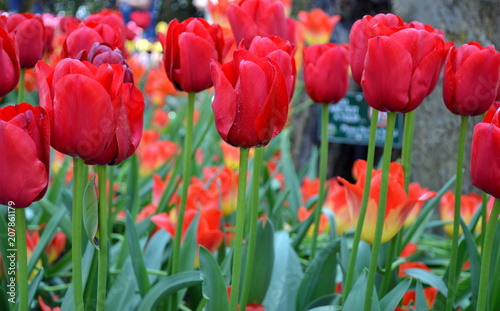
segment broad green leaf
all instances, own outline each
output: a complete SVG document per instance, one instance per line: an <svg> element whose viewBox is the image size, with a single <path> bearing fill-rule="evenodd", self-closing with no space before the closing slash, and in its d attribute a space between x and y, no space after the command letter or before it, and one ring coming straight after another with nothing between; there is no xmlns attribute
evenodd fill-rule
<svg viewBox="0 0 500 311"><path fill-rule="evenodd" d="M140 201L139 190L139 183L138 185L139 177L139 167L137 158L134 153L130 158L126 160L129 165L128 175L126 181L127 179L127 191L128 203L127 208L129 212L133 215L135 219L139 210Z"/></svg>
<svg viewBox="0 0 500 311"><path fill-rule="evenodd" d="M53 180L53 181L49 187L48 191L46 196L48 200L54 204L58 204L61 192L61 190L65 185L65 180L68 169L69 168L70 158L69 156L65 156L64 159L63 163Z"/></svg>
<svg viewBox="0 0 500 311"><path fill-rule="evenodd" d="M132 260L133 268L139 287L140 292L142 297L144 297L151 287L149 281L147 270L144 262L144 258L136 231L135 224L129 211L127 211L126 218L126 229L128 244L129 244L130 254Z"/></svg>
<svg viewBox="0 0 500 311"><path fill-rule="evenodd" d="M348 311L353 310L364 310L364 306L366 290L367 274L364 270L360 275L355 283L344 304L343 310ZM374 288L373 294L371 311L381 311L377 296L376 289Z"/></svg>
<svg viewBox="0 0 500 311"><path fill-rule="evenodd" d="M333 293L336 285L337 259L337 255L340 250L340 240L336 240L329 243L325 248L321 250L313 260L305 272L304 277L299 287L299 294L297 297L297 302L296 311L302 311L306 309L307 305L318 298Z"/></svg>
<svg viewBox="0 0 500 311"><path fill-rule="evenodd" d="M151 288L143 299L137 310L146 311L154 310L153 309L157 302L178 291L192 286L201 284L204 281L199 271L186 271L165 278L156 284Z"/></svg>
<svg viewBox="0 0 500 311"><path fill-rule="evenodd" d="M275 251L274 267L269 288L263 303L266 311L295 310L296 304L296 299L298 292L298 287L303 277L303 273L299 258L295 251L290 245L290 240L288 232L283 231L275 232L274 253Z"/></svg>
<svg viewBox="0 0 500 311"><path fill-rule="evenodd" d="M82 272L83 282L84 288L89 276L94 255L95 247L90 243L88 243L83 255L82 264ZM73 292L73 285L70 285L64 297L61 307L61 311L73 311L74 307Z"/></svg>
<svg viewBox="0 0 500 311"><path fill-rule="evenodd" d="M417 281L416 286L416 309L420 311L428 311L428 308L423 289L422 285L420 281Z"/></svg>
<svg viewBox="0 0 500 311"><path fill-rule="evenodd" d="M112 284L109 284L109 288L106 299L106 310L135 310L134 306L137 306L138 303L142 297L137 293L139 292L137 280L135 276L131 271L133 268L131 257L128 257L118 275L112 279Z"/></svg>
<svg viewBox="0 0 500 311"><path fill-rule="evenodd" d="M31 305L31 303L35 297L36 294L38 290L38 288L40 284L43 279L44 275L44 270L42 269L38 271L38 272L32 281L30 282L28 292L28 305Z"/></svg>
<svg viewBox="0 0 500 311"><path fill-rule="evenodd" d="M290 190L289 200L291 217L296 220L297 214L298 209L301 204L301 197L300 182L296 173L294 165L291 157L290 148L290 132L287 128L281 132L281 157L280 167L282 171L285 178L286 188Z"/></svg>
<svg viewBox="0 0 500 311"><path fill-rule="evenodd" d="M407 278L402 281L396 286L386 295L380 300L380 309L383 310L394 310L399 303L411 284L411 279Z"/></svg>
<svg viewBox="0 0 500 311"><path fill-rule="evenodd" d="M200 246L199 250L200 266L200 270L203 281L202 287L203 291L203 295L207 300L206 311L225 311L229 310L229 305L227 297L226 287L222 273L219 266L210 252L204 247Z"/></svg>
<svg viewBox="0 0 500 311"><path fill-rule="evenodd" d="M66 212L59 224L60 227L64 234L66 235L68 243L72 243L72 225L71 221L70 214L67 209L59 207L58 207L44 198L45 199L43 199L33 204L38 204L44 211L51 215L53 215L57 214L59 210L65 210ZM72 202L71 200L70 204L72 207Z"/></svg>
<svg viewBox="0 0 500 311"><path fill-rule="evenodd" d="M200 215L200 212L198 211L195 217L190 224L183 238L181 249L180 254L181 252L180 258L182 258L180 265L180 271L188 271L193 269L195 264L197 248L197 234Z"/></svg>
<svg viewBox="0 0 500 311"><path fill-rule="evenodd" d="M340 304L339 294L330 294L325 296L318 298L309 304L306 309L307 310L315 309L315 308L328 306L329 307L335 306Z"/></svg>
<svg viewBox="0 0 500 311"><path fill-rule="evenodd" d="M416 279L421 281L421 282L434 287L440 292L444 295L446 296L448 290L446 285L440 277L431 272L425 270L414 268L410 269L405 270L405 273Z"/></svg>
<svg viewBox="0 0 500 311"><path fill-rule="evenodd" d="M167 245L171 239L170 234L163 230L159 230L154 234L148 242L144 254L144 258L147 269L154 270L161 270L162 265L164 258L165 250ZM150 274L149 277L150 284L153 284L157 280L158 276L154 274Z"/></svg>
<svg viewBox="0 0 500 311"><path fill-rule="evenodd" d="M87 183L85 189L83 200L83 215L84 227L88 237L92 244L99 250L99 242L96 236L97 231L98 227L98 201L97 196L95 182L96 175L93 175L91 179Z"/></svg>
<svg viewBox="0 0 500 311"><path fill-rule="evenodd" d="M262 220L259 220L257 227L257 242L255 250L255 255L253 259L253 272L251 276L252 277L248 299L248 303L262 303L268 290L274 266L273 264L275 255L274 250L274 230L272 222L268 220L264 227ZM243 251L243 258L246 258L247 250L246 246ZM244 271L246 263L244 263L241 270Z"/></svg>

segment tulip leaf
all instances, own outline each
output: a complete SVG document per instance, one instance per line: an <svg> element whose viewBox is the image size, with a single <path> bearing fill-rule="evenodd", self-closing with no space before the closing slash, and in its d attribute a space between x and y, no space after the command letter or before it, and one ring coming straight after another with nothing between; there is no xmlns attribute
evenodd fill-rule
<svg viewBox="0 0 500 311"><path fill-rule="evenodd" d="M97 190L95 184L96 174L87 182L85 189L83 200L83 213L84 227L88 237L92 244L99 250L99 242L96 236L97 231L98 227L98 207Z"/></svg>
<svg viewBox="0 0 500 311"><path fill-rule="evenodd" d="M290 244L290 238L287 232L283 231L275 232L274 241L274 269L272 273L270 286L263 303L266 311L295 310L296 303L296 299L298 292L298 285L303 277L303 271L298 256Z"/></svg>
<svg viewBox="0 0 500 311"><path fill-rule="evenodd" d="M263 221L259 219L257 227L255 255L253 258L253 272L251 276L251 284L248 299L248 303L255 303L262 304L268 290L274 266L274 228L272 222L268 219L265 225ZM246 244L243 251L243 258L246 258L247 249ZM242 264L242 272L245 269L246 263Z"/></svg>
<svg viewBox="0 0 500 311"><path fill-rule="evenodd" d="M46 196L48 200L54 204L58 204L61 193L61 189L65 186L65 181L70 161L70 157L66 156L64 156L64 160L62 165L57 173L54 178L54 180L51 184L49 188Z"/></svg>
<svg viewBox="0 0 500 311"><path fill-rule="evenodd" d="M306 310L316 309L316 308L320 307L324 307L326 306L331 307L336 304L339 304L335 301L339 302L339 295L337 294L331 294L324 296L317 299L312 302L307 306Z"/></svg>
<svg viewBox="0 0 500 311"><path fill-rule="evenodd" d="M30 275L34 268L36 263L37 262L47 246L53 238L59 224L64 215L66 215L66 211L63 209L59 209L56 214L51 217L43 231L43 232L36 246L31 255L28 265L28 275Z"/></svg>
<svg viewBox="0 0 500 311"><path fill-rule="evenodd" d="M127 193L128 203L127 208L135 218L139 210L140 201L139 190L139 167L137 157L134 153L130 158L126 160L126 161L129 166L129 174L127 177Z"/></svg>
<svg viewBox="0 0 500 311"><path fill-rule="evenodd" d="M183 241L181 246L180 257L182 260L180 264L180 271L188 271L193 269L195 264L197 248L197 235L198 227L200 216L200 211L198 211L196 215L190 224L183 238Z"/></svg>
<svg viewBox="0 0 500 311"><path fill-rule="evenodd" d="M471 287L470 287L472 294L472 302L474 309L477 303L477 299L479 288L479 279L481 267L481 259L478 251L478 247L470 230L471 230L465 223L462 218L459 223L461 224L465 239L469 256L471 276L470 275L471 281Z"/></svg>
<svg viewBox="0 0 500 311"><path fill-rule="evenodd" d="M82 264L82 270L83 284L86 284L89 278L89 275L91 271L92 262L94 257L95 247L90 243L88 243L83 255ZM63 300L60 311L74 311L73 287L72 283L66 292Z"/></svg>
<svg viewBox="0 0 500 311"><path fill-rule="evenodd" d="M394 310L399 303L411 284L411 278L407 278L402 281L380 300L380 309L383 310Z"/></svg>
<svg viewBox="0 0 500 311"><path fill-rule="evenodd" d="M343 310L364 310L364 306L366 290L367 273L365 269L360 275L355 283L346 300L344 304ZM371 311L376 311L385 310L387 309L381 309L379 303L377 296L376 290L374 287L372 302L372 306Z"/></svg>
<svg viewBox="0 0 500 311"><path fill-rule="evenodd" d="M337 311L342 310L338 307L332 306L320 306L322 307L317 307L312 309L308 309L308 311Z"/></svg>
<svg viewBox="0 0 500 311"><path fill-rule="evenodd" d="M28 305L31 305L32 300L34 299L37 292L40 284L43 279L45 272L44 274L44 269L40 269L29 285L28 294Z"/></svg>
<svg viewBox="0 0 500 311"><path fill-rule="evenodd" d="M140 245L136 230L135 224L129 211L127 211L126 218L126 228L127 238L129 246L131 259L132 259L133 268L139 286L139 290L143 298L151 287L149 282L148 275Z"/></svg>
<svg viewBox="0 0 500 311"><path fill-rule="evenodd" d="M7 250L8 249L7 247L8 243L4 243L4 241L8 241L8 233L9 231L7 221L5 220L9 218L2 216L5 214L0 214L0 239L3 243L0 243L0 255L2 258L6 258L9 254ZM1 265L2 263L3 267L0 267L0 269L5 269L2 271L8 271L9 265L9 261L7 260L2 260Z"/></svg>
<svg viewBox="0 0 500 311"><path fill-rule="evenodd" d="M416 292L416 310L423 311L428 311L428 308L425 296L422 285L420 281L417 281L415 290Z"/></svg>
<svg viewBox="0 0 500 311"><path fill-rule="evenodd" d="M306 310L306 308L311 302L320 297L333 293L336 283L337 261L337 255L340 250L340 242L338 239L331 242L323 249L322 249L312 261L305 273L299 288L300 295L297 296L297 303L296 310L301 311Z"/></svg>
<svg viewBox="0 0 500 311"><path fill-rule="evenodd" d="M205 311L225 311L229 310L229 305L228 301L225 282L219 266L211 253L207 249L200 245L199 252L200 270L203 280L202 288L203 290L203 297L207 299Z"/></svg>
<svg viewBox="0 0 500 311"><path fill-rule="evenodd" d="M421 282L434 287L445 296L447 295L447 291L448 291L447 287L443 280L438 276L431 272L421 269L415 268L411 268L413 269L409 269L405 270L405 273L416 279L420 280Z"/></svg>
<svg viewBox="0 0 500 311"><path fill-rule="evenodd" d="M300 184L292 159L290 151L291 150L290 143L290 132L288 129L284 129L281 134L281 140L280 138L281 146L281 155L280 168L282 169L285 180L286 189L290 190L289 200L290 206L290 211L291 217L296 220L297 214L298 209L301 204L301 195Z"/></svg>
<svg viewBox="0 0 500 311"><path fill-rule="evenodd" d="M146 311L154 310L156 303L162 299L182 289L201 284L204 281L199 271L187 271L185 272L181 272L171 276L166 277L156 284L151 288L143 299L137 310Z"/></svg>
<svg viewBox="0 0 500 311"><path fill-rule="evenodd" d="M493 271L493 275L490 278L490 283L488 287L489 292L492 292L493 289L498 289L500 286L500 265L492 263L495 267ZM500 295L490 295L490 306L491 310L500 310ZM500 241L500 222L498 221L493 241ZM496 258L498 256L499 248L498 243L494 243L492 251L492 258Z"/></svg>
<svg viewBox="0 0 500 311"><path fill-rule="evenodd" d="M113 279L113 283L109 285L109 289L107 295L105 305L105 310L125 310L127 309L134 310L141 298L138 292L138 284L135 275L129 271L133 270L132 261L130 257L128 257L122 267L118 275Z"/></svg>
<svg viewBox="0 0 500 311"><path fill-rule="evenodd" d="M171 239L171 235L167 232L163 230L159 230L151 237L147 244L144 254L144 258L147 269L154 270L161 270L163 259L165 253L165 249L167 245ZM154 274L150 274L149 277L150 283L152 284L158 279L158 275Z"/></svg>

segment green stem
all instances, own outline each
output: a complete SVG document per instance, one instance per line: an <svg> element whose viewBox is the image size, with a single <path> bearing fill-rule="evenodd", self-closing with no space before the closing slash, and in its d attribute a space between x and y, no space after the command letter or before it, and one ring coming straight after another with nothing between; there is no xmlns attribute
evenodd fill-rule
<svg viewBox="0 0 500 311"><path fill-rule="evenodd" d="M18 275L17 280L19 288L19 301L18 299L19 307L19 311L28 311L28 277L27 256L26 233L26 223L25 212L24 208L15 208L15 217L16 215L15 227L17 238L17 251L18 269L17 271Z"/></svg>
<svg viewBox="0 0 500 311"><path fill-rule="evenodd" d="M18 87L18 103L22 103L24 100L24 89L25 73L25 69L21 69L20 73L20 77Z"/></svg>
<svg viewBox="0 0 500 311"><path fill-rule="evenodd" d="M395 252L397 248L398 241L398 237L399 233L391 239L389 252L385 263L384 274L382 281L381 287L380 288L379 297L384 297L388 290L391 278L392 270L392 264L394 260Z"/></svg>
<svg viewBox="0 0 500 311"><path fill-rule="evenodd" d="M251 201L250 210L249 227L248 244L245 268L243 280L243 285L240 303L240 310L245 310L247 304L251 283L253 271L253 261L255 254L257 232L257 228L259 204L259 194L260 176L264 155L265 148L256 148L255 151L253 168L250 203Z"/></svg>
<svg viewBox="0 0 500 311"><path fill-rule="evenodd" d="M230 311L237 311L237 306L239 298L239 292L241 276L242 256L243 236L245 221L245 211L246 189L246 183L248 160L249 149L240 148L239 170L237 203L236 218L236 231L233 243L234 247L231 284Z"/></svg>
<svg viewBox="0 0 500 311"><path fill-rule="evenodd" d="M364 311L370 311L375 280L377 272L377 266L385 218L388 187L389 171L392 153L393 138L396 118L397 114L390 112L388 115L385 141L382 168L382 177L380 190L376 226L369 267L365 300L364 305Z"/></svg>
<svg viewBox="0 0 500 311"><path fill-rule="evenodd" d="M108 230L108 236L110 235L112 230L111 230L114 218L112 213L111 210L113 206L113 197L114 189L113 191L114 177L114 166L107 166L108 169L107 178L109 182L109 189L110 193L109 193L107 205L108 211L108 224L107 222Z"/></svg>
<svg viewBox="0 0 500 311"><path fill-rule="evenodd" d="M489 276L491 272L490 270L490 266L492 251L494 239L495 231L498 219L500 212L500 199L496 199L488 221L485 233L484 244L482 251L480 279L478 294L478 302L476 310L486 310L487 300L488 294Z"/></svg>
<svg viewBox="0 0 500 311"><path fill-rule="evenodd" d="M326 191L325 186L327 165L328 153L328 111L329 105L323 104L322 107L321 134L320 158L319 185L319 194L318 201L315 208L314 213L314 223L312 243L311 254L310 258L314 259L317 246L317 241L319 230L320 221L322 210L323 204L325 199Z"/></svg>
<svg viewBox="0 0 500 311"><path fill-rule="evenodd" d="M450 264L449 268L448 291L445 310L452 310L457 286L457 276L458 246L460 223L460 212L462 188L463 164L465 147L467 128L467 124L469 117L462 115L459 140L457 155L455 199L453 229Z"/></svg>
<svg viewBox="0 0 500 311"><path fill-rule="evenodd" d="M404 128L404 132L402 154L402 164L405 178L405 182L404 184L407 195L409 191L410 178L411 172L411 157L413 142L414 133L415 115L415 109L405 115Z"/></svg>
<svg viewBox="0 0 500 311"><path fill-rule="evenodd" d="M350 255L343 297L344 303L353 285L354 277L354 273L361 235L368 204L370 188L371 188L371 182L376 142L376 135L379 111L373 108L370 129L370 134L368 148L365 184L362 201L355 232L351 253Z"/></svg>
<svg viewBox="0 0 500 311"><path fill-rule="evenodd" d="M76 311L83 311L84 309L83 293L82 274L82 239L83 217L83 194L85 186L86 176L84 173L84 161L79 158L73 158L74 179L73 182L73 204L72 227L72 234L73 238L72 249L72 262L73 268L72 272L73 280L74 307Z"/></svg>
<svg viewBox="0 0 500 311"><path fill-rule="evenodd" d="M97 166L98 174L99 208L99 241L100 247L99 251L98 272L97 299L97 311L105 310L106 288L108 252L108 230L107 226L108 222L107 193L106 189L107 179L107 167L104 165Z"/></svg>
<svg viewBox="0 0 500 311"><path fill-rule="evenodd" d="M188 107L187 116L186 135L183 150L183 171L181 199L178 215L177 226L174 239L172 258L171 274L175 274L179 272L180 258L180 250L185 211L186 207L187 197L191 174L192 145L193 141L193 125L194 105L196 93L189 93L188 98Z"/></svg>
<svg viewBox="0 0 500 311"><path fill-rule="evenodd" d="M481 213L481 232L485 232L486 228L487 220L487 209L488 201L489 197L487 193L483 192L482 193ZM484 243L484 234L482 234L483 238L482 239L482 243Z"/></svg>

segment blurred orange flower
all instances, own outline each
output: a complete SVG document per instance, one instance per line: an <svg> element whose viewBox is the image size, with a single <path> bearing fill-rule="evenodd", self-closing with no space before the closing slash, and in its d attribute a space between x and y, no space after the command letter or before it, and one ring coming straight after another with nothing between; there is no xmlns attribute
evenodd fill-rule
<svg viewBox="0 0 500 311"><path fill-rule="evenodd" d="M429 189L427 188L421 187L420 183L414 182L409 184L409 195L410 199L416 200L420 197L426 193L431 193L435 194L432 196L437 196L437 193L433 191L429 191ZM423 206L424 201L419 201L421 202L418 202L410 213L407 217L405 221L405 227L409 227L415 221Z"/></svg>
<svg viewBox="0 0 500 311"><path fill-rule="evenodd" d="M415 306L416 298L416 291L412 290L410 290L405 293L402 299L402 306L400 306L396 307L395 311L406 311L415 310L416 304ZM436 288L432 287L428 287L423 289L424 294L427 304L428 308L430 309L434 306L438 290Z"/></svg>
<svg viewBox="0 0 500 311"><path fill-rule="evenodd" d="M330 16L323 11L321 8L316 8L309 12L303 11L298 11L298 18L300 22L304 25L304 34L305 40L308 45L328 43L333 32L336 24L341 20L341 16L339 15Z"/></svg>
<svg viewBox="0 0 500 311"><path fill-rule="evenodd" d="M164 67L160 64L157 68L151 68L148 73L146 80L145 87L145 91L146 95L150 97L150 102L155 105L161 106L165 105L166 101L166 96L171 95L176 95L177 91L172 83L167 77Z"/></svg>
<svg viewBox="0 0 500 311"><path fill-rule="evenodd" d="M482 196L478 194L474 193L468 193L470 195L462 194L461 199L460 215L466 224L469 224L478 208L480 208L482 200ZM441 220L448 222L453 222L454 217L455 195L453 191L449 190L441 197L440 204L440 212ZM453 232L453 225L454 224L450 223L443 226L446 233L452 236ZM479 221L476 227L479 232L481 229L481 221ZM464 233L463 232L460 226L460 234Z"/></svg>
<svg viewBox="0 0 500 311"><path fill-rule="evenodd" d="M154 130L144 130L143 133L141 142L136 151L137 156L139 160L140 166L139 172L142 177L150 174L178 154L180 149L177 144L168 140L161 140L158 132Z"/></svg>

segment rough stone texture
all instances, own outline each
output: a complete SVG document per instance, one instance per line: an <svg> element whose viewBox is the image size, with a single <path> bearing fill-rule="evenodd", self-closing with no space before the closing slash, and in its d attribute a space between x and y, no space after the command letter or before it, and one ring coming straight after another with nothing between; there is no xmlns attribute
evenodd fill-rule
<svg viewBox="0 0 500 311"><path fill-rule="evenodd" d="M434 190L439 189L449 178L455 174L456 156L460 124L460 116L453 115L446 108L442 99L442 88L440 83L436 89L417 110L412 165L412 179ZM500 44L500 6L497 0L393 0L392 5L392 11L400 16L406 21L417 20L441 29L445 32L447 40L455 41L457 46L470 41L477 41L484 45L493 44L498 48ZM470 159L470 144L473 126L480 121L481 117L474 117L469 120L466 154L464 166L464 191L470 191L475 189L470 183L469 171Z"/></svg>

